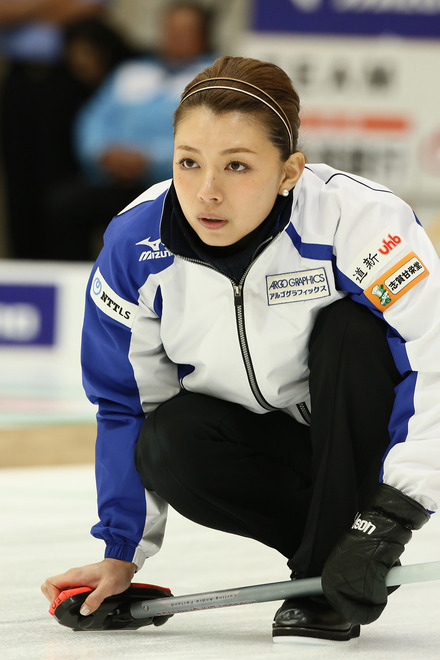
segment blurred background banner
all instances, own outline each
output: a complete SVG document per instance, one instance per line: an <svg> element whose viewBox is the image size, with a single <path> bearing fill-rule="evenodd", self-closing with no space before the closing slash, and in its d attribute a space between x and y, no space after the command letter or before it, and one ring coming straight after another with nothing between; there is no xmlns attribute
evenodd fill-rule
<svg viewBox="0 0 440 660"><path fill-rule="evenodd" d="M380 35L386 33L412 37L440 38L440 0L270 0L256 0L253 27L256 31L269 32L281 32L290 31L319 34Z"/></svg>
<svg viewBox="0 0 440 660"><path fill-rule="evenodd" d="M16 284L0 284L0 346L52 346L55 341L55 301L56 287L52 285Z"/></svg>
<svg viewBox="0 0 440 660"><path fill-rule="evenodd" d="M302 99L300 146L310 162L326 162L333 166L385 184L412 205L439 251L440 244L440 88L436 83L440 61L440 2L391 0L384 2L377 0L254 0L249 31L243 48L244 54L277 63L289 73Z"/></svg>
<svg viewBox="0 0 440 660"><path fill-rule="evenodd" d="M0 428L34 424L76 422L81 423L94 421L95 409L87 400L82 390L79 357L82 322L86 287L92 264L78 264L0 260L0 361L2 366L0 372Z"/></svg>

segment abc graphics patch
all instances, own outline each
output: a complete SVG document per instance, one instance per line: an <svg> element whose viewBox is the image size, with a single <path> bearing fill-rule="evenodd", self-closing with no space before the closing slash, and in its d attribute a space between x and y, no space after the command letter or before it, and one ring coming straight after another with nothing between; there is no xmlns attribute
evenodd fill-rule
<svg viewBox="0 0 440 660"><path fill-rule="evenodd" d="M320 298L330 296L330 289L325 269L323 266L318 268L279 274L275 274L266 276L266 288L268 305L275 305L314 300Z"/></svg>
<svg viewBox="0 0 440 660"><path fill-rule="evenodd" d="M384 274L363 291L366 296L379 310L383 311L387 309L427 276L429 272L427 268L415 253L412 252L408 254Z"/></svg>

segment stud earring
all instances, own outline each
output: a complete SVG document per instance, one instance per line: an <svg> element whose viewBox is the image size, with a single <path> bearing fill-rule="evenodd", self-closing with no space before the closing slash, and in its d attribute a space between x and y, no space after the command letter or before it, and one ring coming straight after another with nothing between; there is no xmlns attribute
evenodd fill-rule
<svg viewBox="0 0 440 660"><path fill-rule="evenodd" d="M281 191L281 195L284 197L287 197L288 196L290 191L288 189L284 189Z"/></svg>

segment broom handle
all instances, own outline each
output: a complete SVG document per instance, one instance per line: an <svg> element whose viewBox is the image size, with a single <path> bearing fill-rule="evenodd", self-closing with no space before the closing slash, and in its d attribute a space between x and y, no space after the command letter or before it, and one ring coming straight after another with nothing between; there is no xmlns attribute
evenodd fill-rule
<svg viewBox="0 0 440 660"><path fill-rule="evenodd" d="M321 577L315 577L243 587L165 598L141 601L130 606L130 614L135 620L151 616L170 615L176 613L181 613L239 605L267 602L302 596L309 596L322 594ZM440 579L440 561L394 567L388 573L386 579L386 586L392 586Z"/></svg>

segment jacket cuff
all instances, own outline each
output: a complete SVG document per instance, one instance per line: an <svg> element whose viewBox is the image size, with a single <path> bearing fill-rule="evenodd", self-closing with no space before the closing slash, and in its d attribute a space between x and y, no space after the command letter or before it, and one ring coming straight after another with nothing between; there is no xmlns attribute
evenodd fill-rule
<svg viewBox="0 0 440 660"><path fill-rule="evenodd" d="M105 558L111 558L129 562L133 562L133 558L136 552L136 548L132 546L121 543L113 542L106 545L105 554Z"/></svg>
<svg viewBox="0 0 440 660"><path fill-rule="evenodd" d="M136 566L136 572L141 569L146 559L145 554L139 546L135 548L135 547L129 545L114 542L107 544L104 557L106 558L111 558L134 563Z"/></svg>
<svg viewBox="0 0 440 660"><path fill-rule="evenodd" d="M430 519L430 515L422 505L399 490L386 484L381 484L372 503L373 507L376 511L382 512L413 530L419 529Z"/></svg>

